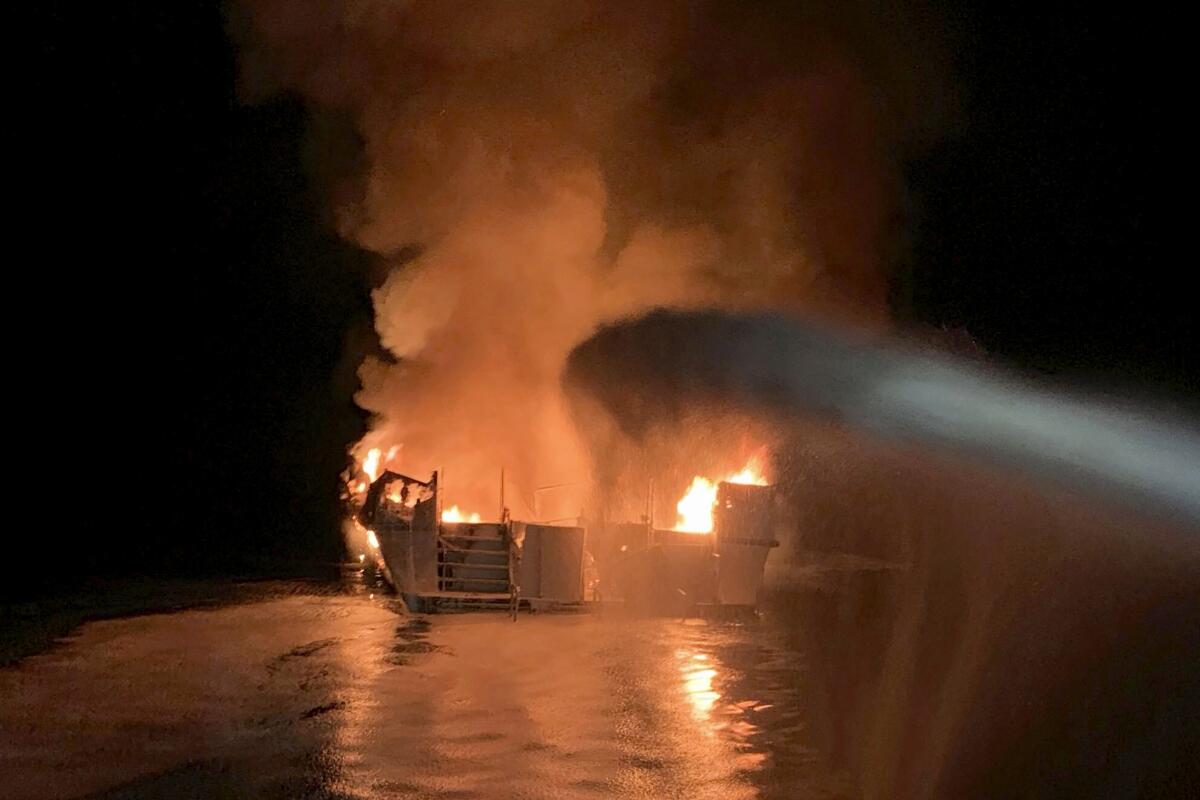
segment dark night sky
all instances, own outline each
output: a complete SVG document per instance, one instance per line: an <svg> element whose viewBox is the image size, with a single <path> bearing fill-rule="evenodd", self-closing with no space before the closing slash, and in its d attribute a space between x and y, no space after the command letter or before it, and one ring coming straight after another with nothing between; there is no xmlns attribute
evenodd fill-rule
<svg viewBox="0 0 1200 800"><path fill-rule="evenodd" d="M32 198L44 217L36 233L49 313L54 327L54 407L39 411L65 448L94 472L82 488L89 509L75 557L54 576L178 570L261 572L268 563L297 568L338 558L333 492L344 446L360 426L340 364L348 328L370 319L363 258L322 227L323 206L306 164L303 108L293 100L246 108L234 97L235 59L216 3L175 1L142 8L116 3L81 12L67 4L45 3L32 125L40 180ZM1178 107L1186 103L1167 21L1055 9L993 11L962 4L946 9L960 33L959 67L965 87L967 127L959 135L907 167L916 237L911 266L897 284L898 311L920 322L965 328L998 360L1027 369L1190 405L1197 395L1195 301L1188 285L1181 210L1189 204Z"/></svg>

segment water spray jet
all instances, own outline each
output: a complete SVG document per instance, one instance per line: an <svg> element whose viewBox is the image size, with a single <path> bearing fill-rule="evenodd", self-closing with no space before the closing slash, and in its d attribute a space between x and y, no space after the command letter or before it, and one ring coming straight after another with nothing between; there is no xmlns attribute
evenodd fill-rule
<svg viewBox="0 0 1200 800"><path fill-rule="evenodd" d="M566 386L583 389L626 420L646 406L641 396L677 396L759 410L786 417L818 417L836 421L884 440L904 444L918 443L985 461L1131 508L1140 514L1200 526L1200 436L1193 424L1129 404L1117 409L1041 387L1011 374L943 354L934 355L827 329L783 314L736 315L714 311L661 311L605 327L571 353L564 376ZM612 380L613 364L620 364L621 380Z"/></svg>

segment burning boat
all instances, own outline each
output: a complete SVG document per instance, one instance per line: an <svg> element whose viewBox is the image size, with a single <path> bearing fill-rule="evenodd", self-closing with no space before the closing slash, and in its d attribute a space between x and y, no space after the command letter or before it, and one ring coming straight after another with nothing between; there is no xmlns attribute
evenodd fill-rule
<svg viewBox="0 0 1200 800"><path fill-rule="evenodd" d="M597 555L598 591L604 597L613 596L629 605L656 612L686 615L752 611L758 603L766 561L771 550L780 544L774 537L776 495L773 487L762 483L738 482L732 479L714 484L699 477L679 504L680 520L673 529L655 528L648 515L642 523L622 523L599 527L588 546Z"/></svg>
<svg viewBox="0 0 1200 800"><path fill-rule="evenodd" d="M388 470L358 487L366 491L356 520L365 529L372 553L387 580L413 611L503 608L515 616L519 608L582 608L595 603L618 603L651 612L681 614L753 609L757 604L767 557L774 546L775 491L757 474L748 469L715 483L698 477L677 505L678 519L674 529L656 528L650 512L638 523L579 520L577 526L514 521L503 506L497 521L483 521L479 515L441 506L437 472L427 481Z"/></svg>
<svg viewBox="0 0 1200 800"><path fill-rule="evenodd" d="M521 605L532 608L577 605L584 601L584 528L513 521L504 509L498 521L483 522L477 514L465 515L456 508L440 509L437 472L426 482L393 471L385 471L371 483L358 518L365 528L386 578L413 611L477 608L505 608L514 615Z"/></svg>

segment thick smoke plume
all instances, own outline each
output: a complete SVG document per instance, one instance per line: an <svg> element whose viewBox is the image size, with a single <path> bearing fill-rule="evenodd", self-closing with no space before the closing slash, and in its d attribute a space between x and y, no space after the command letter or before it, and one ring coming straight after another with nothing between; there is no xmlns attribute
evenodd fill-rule
<svg viewBox="0 0 1200 800"><path fill-rule="evenodd" d="M319 118L349 118L358 134L359 150L335 179L331 202L339 232L386 263L386 277L373 292L377 333L389 357L367 359L357 400L375 419L355 453L399 447L391 467L418 475L444 467L451 501L490 511L495 502L498 470L507 467L513 511L530 514L536 486L585 479L590 469L561 400L559 377L568 351L603 323L655 307L797 308L879 324L886 320L887 269L900 246L898 155L923 143L945 123L935 40L918 15L880 14L856 3L770 3L388 0L240 0L233 23L243 46L243 92L252 99L282 91L300 94Z"/></svg>

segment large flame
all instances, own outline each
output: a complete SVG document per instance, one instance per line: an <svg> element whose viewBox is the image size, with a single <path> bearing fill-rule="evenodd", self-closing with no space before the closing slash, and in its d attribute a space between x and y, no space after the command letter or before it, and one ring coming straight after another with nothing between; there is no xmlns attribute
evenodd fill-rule
<svg viewBox="0 0 1200 800"><path fill-rule="evenodd" d="M362 464L362 469L367 475L372 483L375 481L381 473L381 460L382 452L380 448L371 448L368 452Z"/></svg>
<svg viewBox="0 0 1200 800"><path fill-rule="evenodd" d="M702 534L712 532L714 524L713 512L719 482L755 485L767 485L763 466L764 458L760 451L751 457L741 470L714 481L702 476L695 476L688 490L677 504L677 520L673 529L680 532Z"/></svg>
<svg viewBox="0 0 1200 800"><path fill-rule="evenodd" d="M744 467L738 472L728 476L722 480L727 483L764 486L768 484L765 474L763 454L761 452L751 457Z"/></svg>
<svg viewBox="0 0 1200 800"><path fill-rule="evenodd" d="M457 505L454 505L449 508L443 510L441 517L442 522L458 523L463 522L475 524L481 522L481 516L477 513L468 513L461 511Z"/></svg>
<svg viewBox="0 0 1200 800"><path fill-rule="evenodd" d="M375 482L384 471L391 467L401 448L401 444L389 447L385 455L382 449L378 447L369 449L363 459L352 468L345 471L342 476L345 482L347 496L361 503L365 496L371 484ZM394 496L399 489L397 489L388 494L388 498L394 502L400 502Z"/></svg>
<svg viewBox="0 0 1200 800"><path fill-rule="evenodd" d="M701 476L695 476L687 492L677 503L677 520L673 530L690 533L709 533L713 527L713 507L716 500L717 484Z"/></svg>

